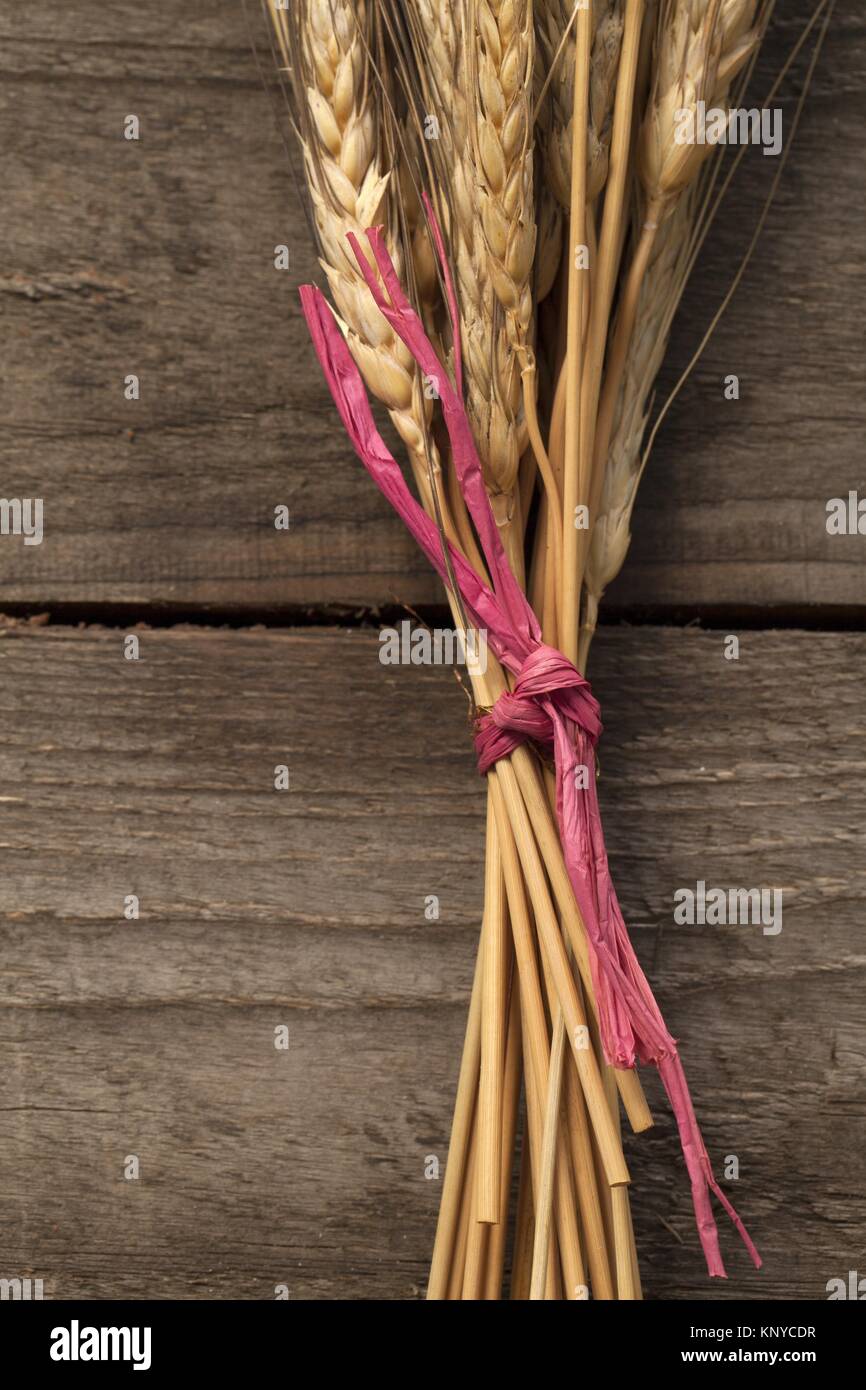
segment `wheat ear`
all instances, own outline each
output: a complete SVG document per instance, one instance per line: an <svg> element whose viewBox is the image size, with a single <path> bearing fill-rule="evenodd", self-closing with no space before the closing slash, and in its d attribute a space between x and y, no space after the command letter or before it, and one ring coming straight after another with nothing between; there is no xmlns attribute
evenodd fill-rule
<svg viewBox="0 0 866 1390"><path fill-rule="evenodd" d="M756 50L762 31L762 14L756 0L702 0L687 13L670 14L666 5L659 18L655 78L641 132L638 167L649 211L645 215L642 236L651 243L652 254L640 284L608 449L601 501L587 567L584 623L580 646L585 660L595 628L601 595L622 567L630 541L630 519L642 470L641 446L646 422L646 403L664 354L670 329L692 262L692 240L698 209L695 187L712 145L677 141L677 127L684 115L694 120L697 100L706 100L709 107L727 103L732 82ZM611 359L628 334L628 288L620 312ZM611 410L612 380L606 381L607 409Z"/></svg>
<svg viewBox="0 0 866 1390"><path fill-rule="evenodd" d="M430 137L427 149L435 172L434 201L447 238L454 267L460 312L466 387L466 405L494 511L518 574L522 573L522 557L517 543L515 479L527 436L521 408L521 379L506 321L493 280L500 275L498 289L507 296L509 287L489 255L488 240L478 221L479 196L489 202L490 178L479 195L481 147L489 158L493 184L503 164L495 164L499 127L495 120L478 141L481 98L468 74L479 69L478 26L482 25L495 57L503 54L492 13L485 0L478 7L475 0L408 0L407 9L414 38L419 79L427 100ZM513 48L509 53L506 77L513 71ZM489 228L494 229L495 210L488 213ZM512 260L516 252L509 243L505 251ZM485 81L491 76L484 63ZM495 116L501 108L494 102Z"/></svg>
<svg viewBox="0 0 866 1390"><path fill-rule="evenodd" d="M653 86L639 141L638 168L650 206L656 205L668 213L678 194L693 182L714 145L687 138L690 125L693 131L699 100L709 107L724 106L733 80L751 56L762 35L755 21L759 0L692 0L687 4L665 0L659 12Z"/></svg>
<svg viewBox="0 0 866 1390"><path fill-rule="evenodd" d="M406 446L416 475L426 474L428 454L426 427L432 403L426 400L411 355L377 309L357 267L347 237L352 231L364 246L364 230L380 222L385 224L389 252L400 275L405 261L395 226L389 172L384 169L377 134L376 88L370 62L371 22L366 0L296 0L289 12L269 0L269 12L282 53L290 65L306 172L323 269L350 348L369 389L383 403Z"/></svg>
<svg viewBox="0 0 866 1390"><path fill-rule="evenodd" d="M641 290L661 225L671 214L685 189L693 185L712 146L681 138L689 117L694 130L700 100L715 106L725 102L732 82L754 51L762 34L755 21L759 0L692 0L686 5L664 0L658 14L654 80L640 136L637 165L645 196L643 220L623 286L600 399L593 452L590 521L597 520L617 401L636 319Z"/></svg>
<svg viewBox="0 0 866 1390"><path fill-rule="evenodd" d="M601 597L624 563L631 539L630 521L641 473L641 448L651 390L666 352L671 323L682 293L695 211L692 197L682 198L659 232L640 294L634 331L628 353L606 465L599 513L593 530L585 576L585 606L579 653L580 668L584 670L595 629Z"/></svg>
<svg viewBox="0 0 866 1390"><path fill-rule="evenodd" d="M548 67L554 64L550 95L552 115L549 131L542 131L546 176L563 209L570 210L571 199L576 26L573 21L574 0L545 0L538 6L537 23L538 38ZM611 128L611 112L623 33L623 0L596 0L592 14L593 23L587 153L587 199L592 203L602 190L606 178Z"/></svg>

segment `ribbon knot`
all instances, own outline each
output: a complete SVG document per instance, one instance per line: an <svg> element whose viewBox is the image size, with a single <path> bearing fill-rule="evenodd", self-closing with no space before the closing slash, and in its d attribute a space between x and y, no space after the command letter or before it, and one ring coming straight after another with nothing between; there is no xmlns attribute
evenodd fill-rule
<svg viewBox="0 0 866 1390"><path fill-rule="evenodd" d="M533 741L547 754L552 753L555 733L554 718L556 713L579 727L594 746L602 731L599 705L588 682L562 652L544 643L535 644L517 672L514 689L502 693L491 710L485 713L478 722L475 741L479 772L483 775L499 760L506 757L524 742Z"/></svg>

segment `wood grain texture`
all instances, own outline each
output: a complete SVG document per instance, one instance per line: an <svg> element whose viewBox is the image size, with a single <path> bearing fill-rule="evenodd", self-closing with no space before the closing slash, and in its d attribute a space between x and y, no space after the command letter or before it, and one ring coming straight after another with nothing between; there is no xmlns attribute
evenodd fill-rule
<svg viewBox="0 0 866 1390"><path fill-rule="evenodd" d="M199 10L174 0L156 6L74 0L24 24L14 6L0 16L0 167L3 176L6 256L0 279L5 496L43 497L46 540L36 548L8 536L0 541L0 583L6 604L157 603L261 610L296 605L436 601L438 585L342 440L299 318L295 287L315 274L315 261L270 103L260 82L240 2ZM841 0L801 130L755 262L730 312L665 427L638 506L634 551L610 604L865 604L862 537L827 537L825 501L866 485L863 463L864 190L860 170L866 60L866 20L858 0ZM706 250L679 323L661 393L688 359L731 279L775 166L753 149ZM766 92L813 2L787 0L777 11L755 89ZM724 401L721 382L730 371L741 376L741 400ZM291 532L275 532L272 510L281 503L291 508ZM141 379L141 400L124 401L123 378L134 371ZM140 116L141 140L122 139L123 117ZM291 270L273 269L274 246L291 246ZM785 90L797 94L802 61Z"/></svg>
<svg viewBox="0 0 866 1390"><path fill-rule="evenodd" d="M285 1282L293 1298L414 1298L425 1281L441 1184L423 1179L426 1155L444 1159L482 897L484 789L473 768L463 698L445 669L381 667L375 632L140 630L141 660L123 660L121 631L16 627L0 639L0 1049L0 1275L43 1277L47 1298L268 1298ZM824 1298L827 1280L862 1267L864 1162L863 908L866 891L862 636L743 633L739 661L725 661L720 633L606 629L594 649L594 682L606 715L601 779L612 864L639 952L682 1049L711 1155L740 1157L740 1182L727 1183L766 1260L758 1275L722 1221L729 1282L706 1280L674 1128L650 1076L657 1128L628 1145L645 1290L650 1298ZM672 892L696 883L784 889L783 931L674 926ZM290 767L290 791L273 790L274 765ZM123 898L140 895L141 919L124 920ZM123 1180L124 1159L139 1156L140 1180ZM428 894L440 897L440 920L424 920ZM274 1049L277 1026L290 1028L289 1052Z"/></svg>

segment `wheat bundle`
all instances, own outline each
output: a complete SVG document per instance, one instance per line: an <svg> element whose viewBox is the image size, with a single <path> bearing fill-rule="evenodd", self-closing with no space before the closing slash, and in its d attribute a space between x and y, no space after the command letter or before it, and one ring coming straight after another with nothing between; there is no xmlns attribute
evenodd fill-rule
<svg viewBox="0 0 866 1390"><path fill-rule="evenodd" d="M584 674L601 595L625 558L651 395L673 318L706 225L714 155L712 146L679 138L688 118L707 105L724 107L761 40L772 5L751 0L332 0L265 0L280 65L288 76L320 255L333 307L311 286L301 291L305 317L337 407L360 459L443 578L456 625L489 639L489 665L469 667L476 712L476 752L488 789L484 912L427 1297L499 1299L504 1290L507 1231L514 1218L511 1297L633 1299L642 1297L621 1131L621 1110L635 1133L652 1125L635 1066L657 1066L677 1121L708 1271L724 1274L710 1194L725 1206L757 1264L757 1251L711 1172L676 1047L632 949L608 869L595 786L598 707ZM417 499L377 429L364 389L385 406L407 450ZM510 1207L522 1094L526 1105L516 1213Z"/></svg>

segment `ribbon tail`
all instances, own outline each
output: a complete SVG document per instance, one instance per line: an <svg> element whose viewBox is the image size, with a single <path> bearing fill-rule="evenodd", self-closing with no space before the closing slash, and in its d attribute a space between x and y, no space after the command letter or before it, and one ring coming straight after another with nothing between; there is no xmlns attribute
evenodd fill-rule
<svg viewBox="0 0 866 1390"><path fill-rule="evenodd" d="M658 1069L677 1121L682 1148L691 1183L696 1221L710 1276L727 1278L720 1251L717 1227L712 1212L709 1193L714 1192L737 1229L756 1268L762 1265L760 1256L743 1222L715 1179L694 1110L682 1063L678 1052L658 1060Z"/></svg>
<svg viewBox="0 0 866 1390"><path fill-rule="evenodd" d="M569 876L588 936L604 1050L610 1063L623 1069L631 1069L636 1057L657 1066L676 1120L683 1154L691 1184L696 1223L710 1276L726 1278L709 1192L717 1196L738 1231L756 1267L762 1262L745 1226L716 1181L700 1131L675 1039L671 1036L629 938L610 872L596 790L594 747L582 729L573 730L561 716L553 712L557 777L557 807L560 831ZM586 768L586 785L578 790L577 773Z"/></svg>

